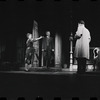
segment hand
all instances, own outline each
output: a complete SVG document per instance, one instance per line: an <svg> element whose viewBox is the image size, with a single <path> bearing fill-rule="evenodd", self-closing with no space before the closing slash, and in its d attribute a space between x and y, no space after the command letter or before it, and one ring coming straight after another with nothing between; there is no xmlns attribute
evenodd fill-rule
<svg viewBox="0 0 100 100"><path fill-rule="evenodd" d="M82 34L80 34L80 37L82 37Z"/></svg>
<svg viewBox="0 0 100 100"><path fill-rule="evenodd" d="M40 38L44 38L44 36L40 36Z"/></svg>
<svg viewBox="0 0 100 100"><path fill-rule="evenodd" d="M80 39L81 38L81 34L79 37L79 35L75 35L74 39L75 38L76 39Z"/></svg>
<svg viewBox="0 0 100 100"><path fill-rule="evenodd" d="M54 49L51 50L54 51Z"/></svg>
<svg viewBox="0 0 100 100"><path fill-rule="evenodd" d="M69 37L69 40L73 40L73 37Z"/></svg>
<svg viewBox="0 0 100 100"><path fill-rule="evenodd" d="M41 50L44 51L44 49Z"/></svg>

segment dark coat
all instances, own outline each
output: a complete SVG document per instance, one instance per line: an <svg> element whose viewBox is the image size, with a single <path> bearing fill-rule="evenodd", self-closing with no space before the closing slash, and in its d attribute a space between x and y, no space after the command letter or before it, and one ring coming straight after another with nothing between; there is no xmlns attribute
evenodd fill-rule
<svg viewBox="0 0 100 100"><path fill-rule="evenodd" d="M48 40L46 36L43 40L42 45L42 49L47 50L47 46L49 49L50 50L54 49L54 47L53 38L51 36ZM48 46L47 44L48 41Z"/></svg>

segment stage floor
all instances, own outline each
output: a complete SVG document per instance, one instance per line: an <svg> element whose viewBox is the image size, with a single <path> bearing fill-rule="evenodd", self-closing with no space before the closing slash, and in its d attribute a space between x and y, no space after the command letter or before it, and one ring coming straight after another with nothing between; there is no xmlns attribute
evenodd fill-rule
<svg viewBox="0 0 100 100"><path fill-rule="evenodd" d="M79 100L89 100L90 97L96 97L100 98L100 71L94 71L96 72L91 71L87 71L85 74L81 74L81 75L76 73L76 71L69 71L69 69L55 69L37 68L39 69L35 68L34 69L27 72L23 70L17 71L0 71L0 97L3 96L3 97L12 98L23 97L28 98L25 100L36 100L34 99L38 96L45 98L42 100L53 100L55 96L56 97L61 97L62 99L63 100L73 100L70 98L74 97L78 97L82 99ZM86 99L83 99L84 98Z"/></svg>
<svg viewBox="0 0 100 100"><path fill-rule="evenodd" d="M9 66L7 69L7 66L4 70L0 70L0 73L14 73L19 74L17 73L22 74L37 74L52 75L64 75L77 74L77 68L74 64L73 70L71 71L70 72L70 68L65 68L59 67L61 68L57 67L52 67L48 68L44 67L32 67L28 70L30 71L25 71L25 67L19 67L19 69L17 69L17 70L13 68L13 70L11 66L11 69ZM100 74L100 70L93 71L93 69L89 69L90 66L91 68L90 64L89 67L87 69L85 74L82 75L86 75L88 74L95 75L99 75Z"/></svg>
<svg viewBox="0 0 100 100"><path fill-rule="evenodd" d="M16 74L31 74L35 75L33 74L42 75L93 75L91 76L96 75L100 75L100 71L87 71L83 74L77 74L77 71L70 71L68 70L70 69L61 71L57 70L44 70L46 71L42 70L35 70L37 69L29 71L23 71L25 70L21 71L0 71L0 73L6 73L11 74L9 73Z"/></svg>

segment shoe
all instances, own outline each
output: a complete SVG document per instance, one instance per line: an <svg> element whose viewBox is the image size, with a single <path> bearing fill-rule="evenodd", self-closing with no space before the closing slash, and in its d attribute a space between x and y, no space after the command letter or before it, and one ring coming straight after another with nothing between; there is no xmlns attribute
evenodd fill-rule
<svg viewBox="0 0 100 100"><path fill-rule="evenodd" d="M26 67L25 70L25 71L29 71Z"/></svg>
<svg viewBox="0 0 100 100"><path fill-rule="evenodd" d="M28 71L28 64L26 62L25 67L25 71Z"/></svg>

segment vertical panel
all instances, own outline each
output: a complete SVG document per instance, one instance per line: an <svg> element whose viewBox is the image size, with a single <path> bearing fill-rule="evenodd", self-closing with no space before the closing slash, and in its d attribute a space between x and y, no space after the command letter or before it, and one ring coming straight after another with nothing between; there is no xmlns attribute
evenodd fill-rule
<svg viewBox="0 0 100 100"><path fill-rule="evenodd" d="M5 40L0 40L0 63L5 60L5 55L6 57L5 53L6 45Z"/></svg>
<svg viewBox="0 0 100 100"><path fill-rule="evenodd" d="M16 52L17 56L16 54L17 58L16 61L17 59L17 63L22 64L24 64L25 54L25 44L26 46L25 42L26 44L25 39L21 38L17 38L16 44L17 46L17 51L16 49L17 53Z"/></svg>
<svg viewBox="0 0 100 100"><path fill-rule="evenodd" d="M55 67L60 67L61 65L61 60L62 48L62 42L61 38L59 34L56 34L55 39Z"/></svg>
<svg viewBox="0 0 100 100"><path fill-rule="evenodd" d="M39 41L37 41L33 43L33 45L35 49L34 57L33 61L33 65L34 67L38 67L39 65ZM38 30L38 23L35 21L34 20L32 33L34 38L38 38L39 37Z"/></svg>

